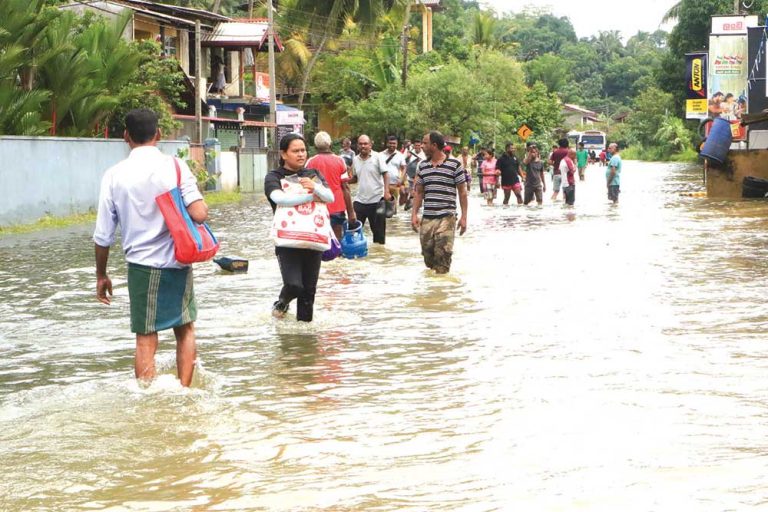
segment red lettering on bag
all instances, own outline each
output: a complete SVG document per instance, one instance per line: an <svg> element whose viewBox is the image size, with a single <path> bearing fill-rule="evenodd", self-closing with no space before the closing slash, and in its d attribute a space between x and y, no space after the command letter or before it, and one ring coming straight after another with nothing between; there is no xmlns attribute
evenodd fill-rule
<svg viewBox="0 0 768 512"><path fill-rule="evenodd" d="M313 213L315 209L315 205L314 201L303 204L295 206L296 211L301 214L304 215L309 215Z"/></svg>
<svg viewBox="0 0 768 512"><path fill-rule="evenodd" d="M320 215L316 215L314 218L315 225L318 227L323 227L325 222L324 223L324 218Z"/></svg>

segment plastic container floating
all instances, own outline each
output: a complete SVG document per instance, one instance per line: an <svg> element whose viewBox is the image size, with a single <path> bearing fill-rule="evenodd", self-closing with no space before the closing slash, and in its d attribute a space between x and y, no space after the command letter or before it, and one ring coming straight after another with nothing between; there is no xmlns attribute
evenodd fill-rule
<svg viewBox="0 0 768 512"><path fill-rule="evenodd" d="M363 230L363 224L359 221L358 221L351 227L344 223L344 232L341 241L341 251L343 256L348 259L361 258L367 256L368 252L368 245Z"/></svg>
<svg viewBox="0 0 768 512"><path fill-rule="evenodd" d="M239 273L244 273L248 271L249 260L237 257L228 257L224 256L222 257L214 258L214 262L219 265L222 269L230 272Z"/></svg>

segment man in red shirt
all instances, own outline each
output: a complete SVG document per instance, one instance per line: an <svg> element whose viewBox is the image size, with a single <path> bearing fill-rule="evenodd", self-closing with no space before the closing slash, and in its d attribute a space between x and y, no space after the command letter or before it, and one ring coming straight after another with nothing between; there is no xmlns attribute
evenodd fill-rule
<svg viewBox="0 0 768 512"><path fill-rule="evenodd" d="M321 131L316 134L314 141L318 153L306 162L305 168L317 170L324 178L334 195L334 201L327 204L334 233L339 241L343 235L343 223L348 220L350 224L356 222L356 217L348 184L350 178L347 170L347 166L343 158L332 153L331 149L332 141L330 136L327 132Z"/></svg>
<svg viewBox="0 0 768 512"><path fill-rule="evenodd" d="M552 201L556 201L559 193L562 186L567 186L567 178L561 175L560 166L562 159L568 156L569 150L569 141L567 138L563 138L558 141L559 147L552 152L549 162L553 169L553 190Z"/></svg>

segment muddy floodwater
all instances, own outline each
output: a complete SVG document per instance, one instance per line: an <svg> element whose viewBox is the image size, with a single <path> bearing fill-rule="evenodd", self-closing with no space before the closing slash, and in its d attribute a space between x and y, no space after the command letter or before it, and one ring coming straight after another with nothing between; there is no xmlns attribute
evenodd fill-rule
<svg viewBox="0 0 768 512"><path fill-rule="evenodd" d="M468 233L456 242L452 272L440 278L423 269L418 240L402 212L389 224L386 247L372 246L368 258L323 264L313 324L298 325L293 318L276 322L269 314L281 282L268 230L272 213L262 196L212 209L211 224L222 241L222 253L250 259L248 274L228 275L209 262L195 266L199 365L192 389L181 389L175 379L174 345L169 331L161 336L159 378L145 390L134 382L125 265L117 247L109 265L116 293L111 308L96 302L91 226L0 238L0 510L219 511L711 511L768 509L768 203L724 202L680 196L701 186L701 170L678 165L625 162L620 205L607 204L602 168L589 167L586 182L577 184L576 205L572 210L547 200L543 207L486 207L473 189Z"/></svg>

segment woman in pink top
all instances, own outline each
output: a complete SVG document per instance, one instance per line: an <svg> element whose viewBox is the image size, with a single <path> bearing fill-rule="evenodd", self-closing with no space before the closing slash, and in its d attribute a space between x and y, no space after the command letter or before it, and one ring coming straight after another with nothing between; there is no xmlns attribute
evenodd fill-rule
<svg viewBox="0 0 768 512"><path fill-rule="evenodd" d="M482 181L484 188L484 194L488 205L491 206L496 195L496 187L498 178L500 171L496 169L496 160L494 156L493 150L486 150L485 159L481 164Z"/></svg>

